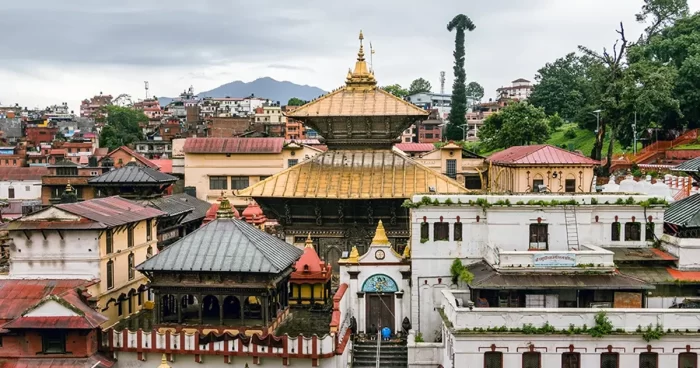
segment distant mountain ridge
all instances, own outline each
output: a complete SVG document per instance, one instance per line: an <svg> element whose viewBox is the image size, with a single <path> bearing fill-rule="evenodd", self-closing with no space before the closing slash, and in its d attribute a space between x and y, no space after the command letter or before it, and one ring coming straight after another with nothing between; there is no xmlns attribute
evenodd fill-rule
<svg viewBox="0 0 700 368"><path fill-rule="evenodd" d="M285 105L289 99L295 97L304 100L311 100L327 93L327 92L317 87L306 85L300 85L287 81L278 81L269 77L263 77L247 83L240 80L224 84L211 90L202 92L197 94L200 98L209 97L247 97L253 95L257 97L269 99L273 101L279 101L281 105ZM161 105L166 105L173 100L173 98L163 97L158 99Z"/></svg>

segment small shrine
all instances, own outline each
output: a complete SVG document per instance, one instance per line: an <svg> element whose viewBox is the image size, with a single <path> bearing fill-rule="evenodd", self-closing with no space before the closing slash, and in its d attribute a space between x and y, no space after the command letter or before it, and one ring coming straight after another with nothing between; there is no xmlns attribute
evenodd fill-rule
<svg viewBox="0 0 700 368"><path fill-rule="evenodd" d="M331 292L331 284L332 270L330 265L320 259L309 234L306 241L302 256L295 264L293 272L290 279L290 304L303 305L327 304L329 300Z"/></svg>
<svg viewBox="0 0 700 368"><path fill-rule="evenodd" d="M230 202L224 196L218 207L217 218L194 232L174 243L136 268L150 279L155 298L154 322L157 327L203 327L223 329L234 328L239 331L259 331L265 334L272 332L288 316L289 295L287 286L295 263L303 251L243 221L236 219Z"/></svg>
<svg viewBox="0 0 700 368"><path fill-rule="evenodd" d="M367 251L362 256L354 246L348 257L340 259L340 282L348 285L348 295L351 299L349 305L358 306L357 310L354 314L357 319L357 325L360 333L375 333L385 327L389 328L393 334L400 332L406 333L408 331L401 331L404 319L410 316L410 295L403 296L405 291L410 293L410 278L411 274L410 253L410 247L405 248L403 255L396 252L393 248L388 238L381 219L376 229L374 237Z"/></svg>

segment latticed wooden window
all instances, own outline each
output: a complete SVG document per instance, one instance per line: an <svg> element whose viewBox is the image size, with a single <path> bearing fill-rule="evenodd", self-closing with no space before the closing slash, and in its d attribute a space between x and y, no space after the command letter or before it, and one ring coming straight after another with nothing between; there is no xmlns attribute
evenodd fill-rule
<svg viewBox="0 0 700 368"><path fill-rule="evenodd" d="M421 223L421 240L425 240L429 239L429 224L425 222L423 223Z"/></svg>
<svg viewBox="0 0 700 368"><path fill-rule="evenodd" d="M567 353L562 353L562 368L581 368L581 362L580 353L574 352L565 352Z"/></svg>
<svg viewBox="0 0 700 368"><path fill-rule="evenodd" d="M541 353L537 352L526 352L522 354L522 367L525 368L541 368Z"/></svg>
<svg viewBox="0 0 700 368"><path fill-rule="evenodd" d="M601 368L619 368L619 353L609 352L605 353L601 353Z"/></svg>
<svg viewBox="0 0 700 368"><path fill-rule="evenodd" d="M434 241L448 241L449 239L449 223L445 222L437 222L435 223L434 224Z"/></svg>
<svg viewBox="0 0 700 368"><path fill-rule="evenodd" d="M644 353L641 353L639 359L639 368L658 368L658 353L648 352Z"/></svg>
<svg viewBox="0 0 700 368"><path fill-rule="evenodd" d="M501 352L486 352L484 355L484 367L487 368L503 368L503 353Z"/></svg>
<svg viewBox="0 0 700 368"><path fill-rule="evenodd" d="M458 222L454 223L454 231L453 235L454 241L462 241L462 224L461 222Z"/></svg>
<svg viewBox="0 0 700 368"><path fill-rule="evenodd" d="M683 353L680 353L678 357L678 367L681 368L697 368L697 364L698 360L697 353L687 352Z"/></svg>
<svg viewBox="0 0 700 368"><path fill-rule="evenodd" d="M654 232L655 224L652 222L647 222L645 228L645 240L650 241L654 241L655 239Z"/></svg>
<svg viewBox="0 0 700 368"><path fill-rule="evenodd" d="M625 224L625 241L637 241L641 240L641 224L638 222L629 222Z"/></svg>

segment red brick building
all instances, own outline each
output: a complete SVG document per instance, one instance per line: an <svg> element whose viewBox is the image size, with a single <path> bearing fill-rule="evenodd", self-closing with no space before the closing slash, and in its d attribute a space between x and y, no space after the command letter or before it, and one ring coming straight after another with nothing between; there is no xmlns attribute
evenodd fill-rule
<svg viewBox="0 0 700 368"><path fill-rule="evenodd" d="M175 119L176 120L168 120L160 124L158 128L158 132L161 137L163 141L170 141L175 138L179 138L183 136L183 130L179 120Z"/></svg>
<svg viewBox="0 0 700 368"><path fill-rule="evenodd" d="M84 280L45 280L0 280L0 357L0 367L6 368L33 367L112 367L114 363L98 353L98 336L100 332L100 324L108 319L89 306L90 296L84 290L93 282Z"/></svg>
<svg viewBox="0 0 700 368"><path fill-rule="evenodd" d="M442 130L444 123L439 117L438 110L436 109L432 109L428 118L428 119L424 121L417 124L418 143L433 143L442 141Z"/></svg>
<svg viewBox="0 0 700 368"><path fill-rule="evenodd" d="M219 117L212 117L207 120L207 137L215 137L220 138L237 137L247 132L251 126L249 118Z"/></svg>
<svg viewBox="0 0 700 368"><path fill-rule="evenodd" d="M122 146L106 154L100 161L103 165L105 158L110 158L113 163L113 167L119 168L122 167L131 161L132 157L139 165L147 167L158 170L158 166L137 152L126 146Z"/></svg>
<svg viewBox="0 0 700 368"><path fill-rule="evenodd" d="M54 126L29 125L25 127L26 140L27 144L34 147L39 147L43 143L50 143L54 141L55 136L58 131L58 127Z"/></svg>
<svg viewBox="0 0 700 368"><path fill-rule="evenodd" d="M0 167L19 167L26 166L26 147L20 146L14 147L11 146L7 147L0 147Z"/></svg>

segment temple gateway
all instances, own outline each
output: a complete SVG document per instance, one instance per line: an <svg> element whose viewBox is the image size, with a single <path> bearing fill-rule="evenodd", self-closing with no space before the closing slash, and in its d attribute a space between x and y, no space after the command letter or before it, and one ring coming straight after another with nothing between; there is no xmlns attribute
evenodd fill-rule
<svg viewBox="0 0 700 368"><path fill-rule="evenodd" d="M453 194L469 192L463 185L393 150L392 145L397 142L400 134L411 125L427 118L428 112L377 87L377 82L365 60L362 42L363 37L360 31L360 46L354 70L348 71L345 85L287 114L319 132L324 138L329 150L236 193L239 196L251 197L260 204L267 216L278 219L287 242L303 247L309 233L319 255L332 266L334 274L338 275L338 259L355 245L361 253L365 252L373 236L379 220L383 220L388 238L397 252L402 252L408 241L410 224L408 209L401 206L405 200L418 193L432 193Z"/></svg>

